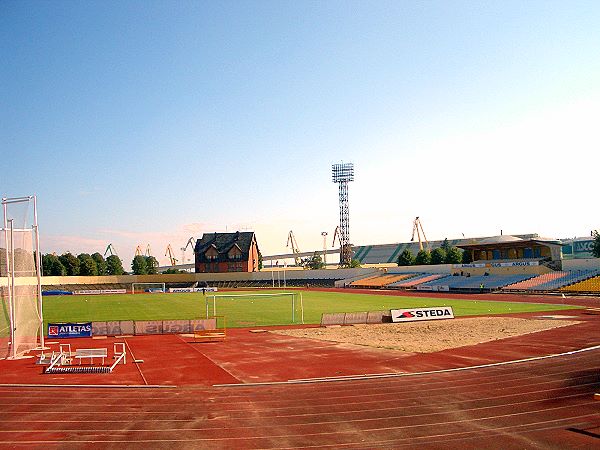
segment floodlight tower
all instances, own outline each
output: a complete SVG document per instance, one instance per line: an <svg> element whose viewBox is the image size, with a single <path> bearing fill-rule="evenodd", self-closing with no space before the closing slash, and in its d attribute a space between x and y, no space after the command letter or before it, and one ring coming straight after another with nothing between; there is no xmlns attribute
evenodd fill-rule
<svg viewBox="0 0 600 450"><path fill-rule="evenodd" d="M332 164L332 181L339 184L339 213L340 219L339 230L340 252L340 266L350 266L352 255L349 232L349 215L348 192L348 183L354 180L354 168L352 163Z"/></svg>

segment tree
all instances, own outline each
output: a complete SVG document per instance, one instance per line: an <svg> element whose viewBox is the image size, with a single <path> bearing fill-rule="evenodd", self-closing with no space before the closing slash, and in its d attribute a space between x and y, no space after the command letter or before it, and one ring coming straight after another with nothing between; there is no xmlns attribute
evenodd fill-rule
<svg viewBox="0 0 600 450"><path fill-rule="evenodd" d="M597 258L600 258L600 234L596 229L593 234L594 239L592 243L591 249L592 251L592 255Z"/></svg>
<svg viewBox="0 0 600 450"><path fill-rule="evenodd" d="M67 252L58 257L59 260L66 269L66 275L71 276L75 276L79 275L80 263L79 259L69 252Z"/></svg>
<svg viewBox="0 0 600 450"><path fill-rule="evenodd" d="M56 255L52 254L47 254L42 256L42 268L44 276L65 276L67 271Z"/></svg>
<svg viewBox="0 0 600 450"><path fill-rule="evenodd" d="M350 266L348 267L353 268L359 268L361 267L361 263L360 260L356 259L351 259Z"/></svg>
<svg viewBox="0 0 600 450"><path fill-rule="evenodd" d="M111 255L106 258L107 272L108 275L123 275L125 271L124 272L121 259L116 255Z"/></svg>
<svg viewBox="0 0 600 450"><path fill-rule="evenodd" d="M82 253L77 256L80 263L80 269L79 274L82 276L98 276L98 271L96 263L90 255L86 253Z"/></svg>
<svg viewBox="0 0 600 450"><path fill-rule="evenodd" d="M155 257L153 256L145 256L147 274L157 274L158 272L158 268L159 264Z"/></svg>
<svg viewBox="0 0 600 450"><path fill-rule="evenodd" d="M165 274L179 274L188 273L184 270L182 270L174 268L169 268L160 273Z"/></svg>
<svg viewBox="0 0 600 450"><path fill-rule="evenodd" d="M408 249L405 249L399 256L397 261L397 265L400 266L407 266L414 265L415 263L415 257L412 252Z"/></svg>
<svg viewBox="0 0 600 450"><path fill-rule="evenodd" d="M434 249L431 253L431 264L438 265L436 264L441 264L445 263L446 259L446 251L441 247L439 247Z"/></svg>
<svg viewBox="0 0 600 450"><path fill-rule="evenodd" d="M316 252L315 252L312 257L308 257L301 260L301 265L306 269L310 270L314 270L321 269L325 267L325 265L320 255Z"/></svg>
<svg viewBox="0 0 600 450"><path fill-rule="evenodd" d="M472 262L472 255L470 251L466 250L467 251L463 251L462 256L462 263L464 264L468 264Z"/></svg>
<svg viewBox="0 0 600 450"><path fill-rule="evenodd" d="M141 255L136 255L132 261L131 267L132 269L133 274L138 275L144 275L148 273L147 263L146 261L146 257Z"/></svg>
<svg viewBox="0 0 600 450"><path fill-rule="evenodd" d="M450 247L448 251L446 253L446 261L444 261L448 264L459 264L462 262L463 258L463 251L459 249L456 247Z"/></svg>
<svg viewBox="0 0 600 450"><path fill-rule="evenodd" d="M430 251L426 250L420 250L417 254L415 260L415 264L418 265L427 265L431 264L431 255Z"/></svg>
<svg viewBox="0 0 600 450"><path fill-rule="evenodd" d="M263 257L259 249L258 252L258 270L260 271L263 267Z"/></svg>
<svg viewBox="0 0 600 450"><path fill-rule="evenodd" d="M445 238L441 246L442 249L447 253L451 247L447 238Z"/></svg>
<svg viewBox="0 0 600 450"><path fill-rule="evenodd" d="M91 256L94 261L95 261L97 268L98 275L103 276L103 275L107 275L107 266L106 262L104 258L100 253L97 252L91 255Z"/></svg>

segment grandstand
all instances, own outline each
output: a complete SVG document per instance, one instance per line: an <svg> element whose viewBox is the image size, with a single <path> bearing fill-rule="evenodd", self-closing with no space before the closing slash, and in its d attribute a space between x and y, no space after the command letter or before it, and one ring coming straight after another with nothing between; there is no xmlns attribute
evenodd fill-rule
<svg viewBox="0 0 600 450"><path fill-rule="evenodd" d="M505 290L509 290L542 291L549 291L558 290L567 286L572 285L591 278L599 274L600 270L592 269L594 270L583 270L559 271L541 275L525 281L511 285L506 287Z"/></svg>
<svg viewBox="0 0 600 450"><path fill-rule="evenodd" d="M446 287L450 290L481 290L482 288L487 291L498 289L507 285L522 281L533 276L529 274L514 274L512 275L490 275L468 276L449 276L435 280L429 281L421 284L418 286L433 288Z"/></svg>
<svg viewBox="0 0 600 450"><path fill-rule="evenodd" d="M566 292L579 293L591 293L596 294L600 293L600 276L595 276L582 281L576 282L575 283L567 286L561 287L560 291Z"/></svg>
<svg viewBox="0 0 600 450"><path fill-rule="evenodd" d="M417 274L389 274L378 276L374 276L350 282L350 287L365 288L380 288L391 284L403 280L414 277Z"/></svg>

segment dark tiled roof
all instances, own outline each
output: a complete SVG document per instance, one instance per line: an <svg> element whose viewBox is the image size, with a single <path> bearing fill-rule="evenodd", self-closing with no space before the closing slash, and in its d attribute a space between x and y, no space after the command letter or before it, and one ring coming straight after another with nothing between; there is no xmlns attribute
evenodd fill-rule
<svg viewBox="0 0 600 450"><path fill-rule="evenodd" d="M227 254L232 247L237 244L242 252L242 259L247 260L249 259L249 253L254 237L254 232L237 232L233 233L204 233L201 239L197 240L195 248L195 252L200 258L204 258L204 254L211 246L215 247L219 255L219 259L227 259Z"/></svg>

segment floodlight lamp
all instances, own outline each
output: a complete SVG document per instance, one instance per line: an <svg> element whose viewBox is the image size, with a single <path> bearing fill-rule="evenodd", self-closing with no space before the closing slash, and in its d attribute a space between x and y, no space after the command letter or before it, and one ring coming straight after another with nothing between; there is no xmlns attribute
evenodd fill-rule
<svg viewBox="0 0 600 450"><path fill-rule="evenodd" d="M341 183L345 182L354 181L354 170L353 163L343 163L337 164L332 165L332 181L335 183Z"/></svg>

